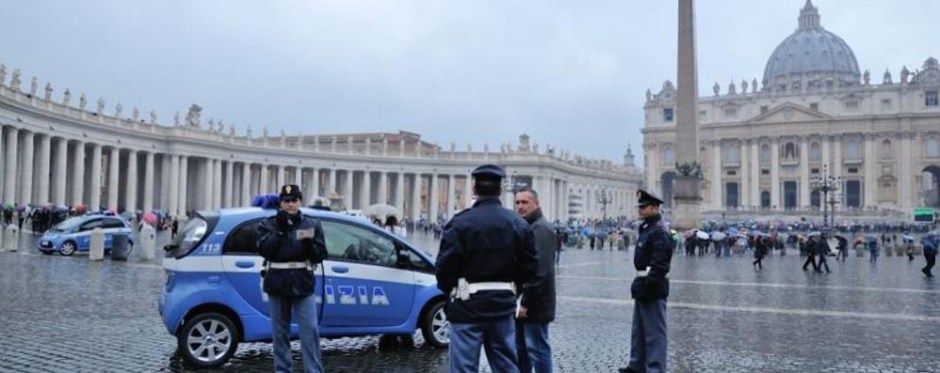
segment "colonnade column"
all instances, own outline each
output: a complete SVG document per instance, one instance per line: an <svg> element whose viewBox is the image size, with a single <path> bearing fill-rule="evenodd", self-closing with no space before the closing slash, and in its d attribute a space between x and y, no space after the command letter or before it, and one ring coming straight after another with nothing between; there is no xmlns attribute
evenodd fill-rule
<svg viewBox="0 0 940 373"><path fill-rule="evenodd" d="M334 168L330 168L327 183L325 188L325 192L326 196L324 197L330 198L332 194L336 192L336 184L337 184L336 180L337 170Z"/></svg>
<svg viewBox="0 0 940 373"><path fill-rule="evenodd" d="M116 212L118 208L118 191L117 186L119 182L118 178L119 176L119 168L120 150L116 147L112 147L109 154L108 192L108 208Z"/></svg>
<svg viewBox="0 0 940 373"><path fill-rule="evenodd" d="M453 173L448 173L448 184L447 207L446 215L449 220L451 218L455 209L455 183L456 179Z"/></svg>
<svg viewBox="0 0 940 373"><path fill-rule="evenodd" d="M319 196L319 184L320 180L319 175L319 171L317 167L313 167L311 171L312 175L312 185L311 189L313 190L313 194Z"/></svg>
<svg viewBox="0 0 940 373"><path fill-rule="evenodd" d="M21 184L21 202L25 204L33 203L32 188L33 190L33 174L34 152L34 133L25 131L23 141L23 152Z"/></svg>
<svg viewBox="0 0 940 373"><path fill-rule="evenodd" d="M241 200L240 204L243 206L249 206L251 203L252 193L250 185L251 179L251 164L243 161L241 169Z"/></svg>
<svg viewBox="0 0 940 373"><path fill-rule="evenodd" d="M412 185L412 204L411 202L412 210L412 218L413 222L417 222L420 218L420 207L421 177L420 173L414 173L414 179Z"/></svg>
<svg viewBox="0 0 940 373"><path fill-rule="evenodd" d="M379 174L378 184L379 182L378 191L378 196L377 203L382 204L388 204L388 186L387 173L384 171L380 171Z"/></svg>
<svg viewBox="0 0 940 373"><path fill-rule="evenodd" d="M779 178L779 159L778 138L773 138L771 146L771 209L775 206L779 207L780 203L779 194L780 183Z"/></svg>
<svg viewBox="0 0 940 373"><path fill-rule="evenodd" d="M374 203L374 201L372 198L372 175L371 171L364 171L363 180L364 187L363 198L363 203L366 208Z"/></svg>
<svg viewBox="0 0 940 373"><path fill-rule="evenodd" d="M286 169L284 165L277 165L275 188L279 191L281 186L286 184L285 181L285 175Z"/></svg>
<svg viewBox="0 0 940 373"><path fill-rule="evenodd" d="M269 174L268 165L263 163L259 165L260 171L259 194L264 194L271 193L269 182Z"/></svg>
<svg viewBox="0 0 940 373"><path fill-rule="evenodd" d="M429 223L436 223L438 216L439 199L438 190L438 175L432 172L429 193L429 199L430 203L429 208Z"/></svg>
<svg viewBox="0 0 940 373"><path fill-rule="evenodd" d="M51 181L52 181L54 189L54 203L57 205L66 205L67 169L67 140L64 138L60 138L57 146L55 170L55 174Z"/></svg>
<svg viewBox="0 0 940 373"><path fill-rule="evenodd" d="M126 173L126 178L125 199L126 197L125 209L133 213L137 210L136 206L137 196L137 180L138 176L137 171L137 150L130 149L127 158L128 165Z"/></svg>
<svg viewBox="0 0 940 373"><path fill-rule="evenodd" d="M51 158L51 136L47 135L42 135L39 146L38 154L39 157L37 179L38 195L34 197L36 202L41 205L43 205L49 202L49 177Z"/></svg>
<svg viewBox="0 0 940 373"><path fill-rule="evenodd" d="M465 183L466 183L465 188L465 208L470 208L473 199L472 182L472 175L468 173L464 176L466 176Z"/></svg>
<svg viewBox="0 0 940 373"><path fill-rule="evenodd" d="M295 170L294 175L294 184L300 186L302 191L303 189L303 168L299 166L295 166L294 169Z"/></svg>
<svg viewBox="0 0 940 373"><path fill-rule="evenodd" d="M84 202L84 176L85 154L85 144L81 141L76 141L74 149L72 173L73 173L72 197L71 199L73 204L78 204Z"/></svg>
<svg viewBox="0 0 940 373"><path fill-rule="evenodd" d="M18 145L18 129L11 127L7 133L6 144L5 166L4 171L4 186L3 203L17 203L16 198L17 165ZM64 187L64 179L62 182Z"/></svg>
<svg viewBox="0 0 940 373"><path fill-rule="evenodd" d="M199 205L203 209L211 209L213 206L213 197L215 193L213 191L213 181L215 173L214 170L213 160L208 158L201 159L201 179L197 178L197 184L202 183L203 185L196 187L202 190L202 198Z"/></svg>
<svg viewBox="0 0 940 373"><path fill-rule="evenodd" d="M353 177L354 175L352 169L347 169L345 172L345 187L343 193L344 200L347 209L352 209L353 199L353 186L354 188Z"/></svg>
<svg viewBox="0 0 940 373"><path fill-rule="evenodd" d="M223 186L223 162L220 158L213 161L214 170L214 174L213 181L214 179L213 200L213 208L217 209L222 207L224 191Z"/></svg>
<svg viewBox="0 0 940 373"><path fill-rule="evenodd" d="M178 215L180 178L180 157L177 155L170 155L169 183L168 200L165 205L168 214L173 215Z"/></svg>
<svg viewBox="0 0 940 373"><path fill-rule="evenodd" d="M153 211L154 177L154 159L155 155L152 151L145 154L144 174L143 199L143 211L148 212Z"/></svg>
<svg viewBox="0 0 940 373"><path fill-rule="evenodd" d="M224 197L225 195L224 207L234 207L239 204L235 201L235 197L234 190L235 192L234 184L235 180L234 173L234 162L231 158L226 162L225 169L225 176Z"/></svg>
<svg viewBox="0 0 940 373"><path fill-rule="evenodd" d="M90 210L98 210L101 206L101 176L102 172L101 168L102 154L103 149L101 144L92 144L92 156L91 171L89 207Z"/></svg>
<svg viewBox="0 0 940 373"><path fill-rule="evenodd" d="M395 198L394 205L400 209L403 214L404 210L404 172L398 172L397 175L396 183Z"/></svg>
<svg viewBox="0 0 940 373"><path fill-rule="evenodd" d="M177 215L183 217L187 213L188 207L187 201L188 199L188 163L189 161L188 156L180 156L179 177L179 197Z"/></svg>

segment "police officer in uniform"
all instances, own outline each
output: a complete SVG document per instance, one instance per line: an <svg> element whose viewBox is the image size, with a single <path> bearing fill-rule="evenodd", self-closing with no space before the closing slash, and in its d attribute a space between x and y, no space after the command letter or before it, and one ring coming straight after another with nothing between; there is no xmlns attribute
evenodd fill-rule
<svg viewBox="0 0 940 373"><path fill-rule="evenodd" d="M532 230L527 222L500 204L501 181L506 175L499 165L486 164L473 169L475 202L473 206L455 215L445 226L436 265L437 286L451 297L444 311L451 325L449 352L449 372L477 372L481 346L485 349L489 364L494 372L518 372L516 353L514 316L517 311L517 290L522 290L521 284L531 283L536 279L537 257Z"/></svg>
<svg viewBox="0 0 940 373"><path fill-rule="evenodd" d="M660 208L663 201L655 196L643 190L638 190L638 214L643 220L638 230L638 235L634 257L634 266L638 273L631 286L631 293L634 300L630 361L628 367L620 369L620 372L666 372L667 346L666 300L669 293L669 285L667 277L670 267L670 262L675 245L663 225Z"/></svg>
<svg viewBox="0 0 940 373"><path fill-rule="evenodd" d="M319 221L304 216L299 209L303 198L300 187L296 185L283 185L279 195L279 210L276 215L262 222L259 226L258 252L265 260L265 269L262 274L263 290L268 295L276 372L291 372L292 366L290 339L290 327L292 313L297 316L304 368L304 372L323 372L320 350L314 289L315 284L314 267L325 259L327 255L322 228Z"/></svg>

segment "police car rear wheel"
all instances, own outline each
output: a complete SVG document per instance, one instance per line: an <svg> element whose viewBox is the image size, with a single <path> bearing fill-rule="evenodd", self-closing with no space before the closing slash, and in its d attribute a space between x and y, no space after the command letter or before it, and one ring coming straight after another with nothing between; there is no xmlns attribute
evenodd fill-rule
<svg viewBox="0 0 940 373"><path fill-rule="evenodd" d="M444 308L446 301L441 300L430 307L424 317L422 324L422 334L426 342L432 346L437 347L447 347L449 343L450 324L445 315Z"/></svg>
<svg viewBox="0 0 940 373"><path fill-rule="evenodd" d="M197 316L187 321L183 326L178 336L178 347L186 361L200 367L217 367L228 361L237 349L238 343L236 330L233 322L225 315L213 312L209 312Z"/></svg>
<svg viewBox="0 0 940 373"><path fill-rule="evenodd" d="M76 247L74 243L70 241L66 241L62 246L61 251L60 249L60 254L64 256L71 256L76 251Z"/></svg>

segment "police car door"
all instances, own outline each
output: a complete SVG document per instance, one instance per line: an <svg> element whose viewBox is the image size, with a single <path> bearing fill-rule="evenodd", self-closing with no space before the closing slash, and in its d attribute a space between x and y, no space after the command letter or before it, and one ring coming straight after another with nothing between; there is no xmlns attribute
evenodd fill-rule
<svg viewBox="0 0 940 373"><path fill-rule="evenodd" d="M325 277L323 318L322 324L335 327L386 327L402 325L408 317L413 305L415 289L414 275L411 270L396 267L397 259L396 242L389 237L364 227L350 223L323 219L322 223L329 259L324 262Z"/></svg>
<svg viewBox="0 0 940 373"><path fill-rule="evenodd" d="M228 281L238 294L253 308L262 315L269 316L269 307L268 302L261 289L260 273L264 259L257 253L256 244L259 238L258 233L258 227L264 219L254 219L240 224L231 230L223 244L222 251L223 268ZM323 276L322 269L318 268L315 274L317 285L315 289L316 298L322 298L322 288ZM320 311L322 313L322 303Z"/></svg>
<svg viewBox="0 0 940 373"><path fill-rule="evenodd" d="M95 218L87 221L81 224L76 232L75 240L77 249L82 251L90 249L90 239L92 231L96 228L100 228L102 223L102 218Z"/></svg>

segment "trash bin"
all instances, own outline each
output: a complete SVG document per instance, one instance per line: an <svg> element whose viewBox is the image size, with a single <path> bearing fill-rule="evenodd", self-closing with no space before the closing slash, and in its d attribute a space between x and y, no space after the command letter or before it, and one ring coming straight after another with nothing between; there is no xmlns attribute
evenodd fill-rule
<svg viewBox="0 0 940 373"><path fill-rule="evenodd" d="M131 247L129 243L129 237L126 235L120 234L116 234L112 236L111 255L111 260L118 260L125 261L127 260L131 250Z"/></svg>

